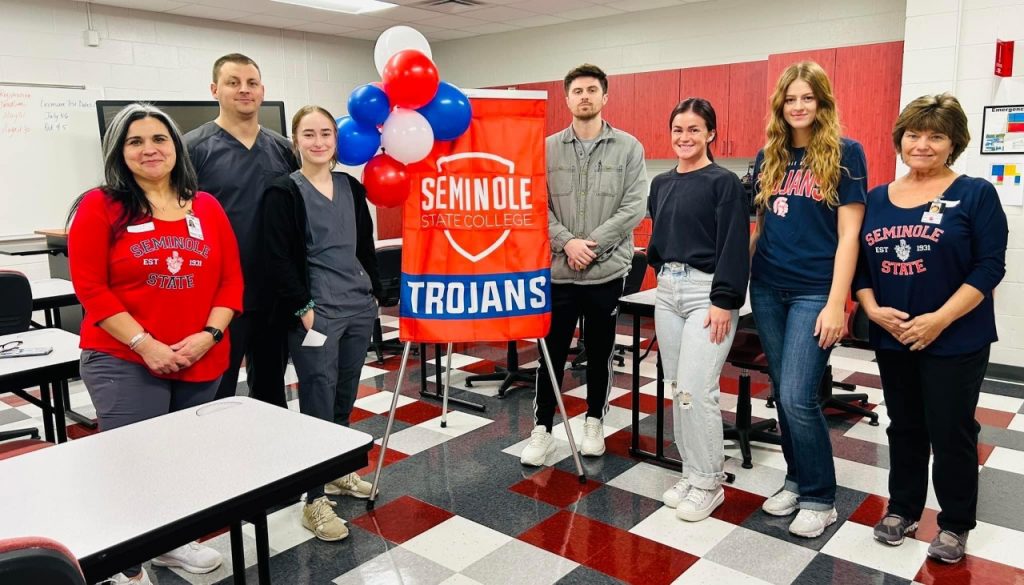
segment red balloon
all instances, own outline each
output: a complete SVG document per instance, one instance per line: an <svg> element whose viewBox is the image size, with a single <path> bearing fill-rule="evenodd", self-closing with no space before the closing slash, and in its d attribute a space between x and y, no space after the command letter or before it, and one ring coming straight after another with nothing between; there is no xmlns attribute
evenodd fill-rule
<svg viewBox="0 0 1024 585"><path fill-rule="evenodd" d="M409 49L395 53L387 62L382 73L382 80L391 105L404 108L413 109L419 108L430 102L436 94L439 83L439 74L432 60L420 51Z"/></svg>
<svg viewBox="0 0 1024 585"><path fill-rule="evenodd" d="M376 206L387 208L398 206L403 203L410 191L410 179L404 164L385 154L377 154L365 166L363 172L363 183L367 191L367 199Z"/></svg>

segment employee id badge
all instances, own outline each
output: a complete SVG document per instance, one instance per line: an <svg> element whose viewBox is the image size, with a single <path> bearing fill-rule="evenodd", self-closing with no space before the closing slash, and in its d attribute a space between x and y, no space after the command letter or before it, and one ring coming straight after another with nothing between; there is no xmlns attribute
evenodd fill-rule
<svg viewBox="0 0 1024 585"><path fill-rule="evenodd" d="M936 225L941 224L942 219L946 206L946 202L940 199L936 199L931 202L927 211L923 213L921 221L924 223Z"/></svg>
<svg viewBox="0 0 1024 585"><path fill-rule="evenodd" d="M204 239L200 221L194 214L190 211L185 218L188 231L190 236L197 239L202 240Z"/></svg>

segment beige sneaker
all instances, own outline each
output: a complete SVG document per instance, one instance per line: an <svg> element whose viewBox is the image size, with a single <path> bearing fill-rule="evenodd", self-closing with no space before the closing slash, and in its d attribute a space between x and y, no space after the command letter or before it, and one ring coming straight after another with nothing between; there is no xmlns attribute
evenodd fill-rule
<svg viewBox="0 0 1024 585"><path fill-rule="evenodd" d="M362 479L357 473L354 472L328 483L324 487L324 493L330 495L347 495L358 498L366 499L370 497L372 487L371 483Z"/></svg>
<svg viewBox="0 0 1024 585"><path fill-rule="evenodd" d="M344 539L350 534L346 525L335 513L333 508L337 504L322 495L311 504L304 505L302 513L302 526L313 532L318 539L325 541L338 541Z"/></svg>

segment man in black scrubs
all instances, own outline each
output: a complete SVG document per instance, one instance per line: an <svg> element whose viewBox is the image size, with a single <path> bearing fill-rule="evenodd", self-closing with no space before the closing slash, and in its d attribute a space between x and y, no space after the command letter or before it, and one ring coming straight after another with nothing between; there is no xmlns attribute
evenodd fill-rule
<svg viewBox="0 0 1024 585"><path fill-rule="evenodd" d="M238 242L245 284L243 314L235 318L230 326L231 356L229 368L224 374L216 396L218 399L235 395L241 361L246 356L248 385L253 398L285 407L284 374L287 357L285 330L273 327L263 271L262 234L260 211L265 188L272 179L290 173L298 167L288 140L276 132L260 126L258 116L265 90L257 64L246 56L235 53L220 57L214 64L211 92L220 105L218 118L188 133L185 137L190 157L198 175L199 189L210 193L218 199L228 216Z"/></svg>

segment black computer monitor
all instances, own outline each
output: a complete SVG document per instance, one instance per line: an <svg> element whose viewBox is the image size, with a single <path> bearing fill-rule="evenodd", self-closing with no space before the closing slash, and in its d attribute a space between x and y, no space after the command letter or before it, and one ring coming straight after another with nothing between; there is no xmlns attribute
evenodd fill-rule
<svg viewBox="0 0 1024 585"><path fill-rule="evenodd" d="M120 100L97 100L96 105L101 141L107 128L114 116L127 105L141 101L159 108L170 116L179 127L182 133L186 133L216 118L219 113L219 104L215 101L170 101ZM264 101L261 106L259 116L260 124L287 137L287 129L284 105L284 101Z"/></svg>

